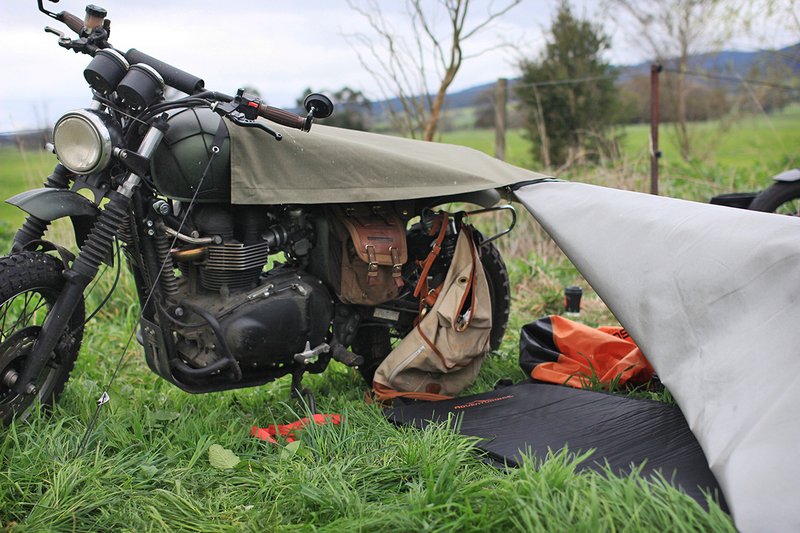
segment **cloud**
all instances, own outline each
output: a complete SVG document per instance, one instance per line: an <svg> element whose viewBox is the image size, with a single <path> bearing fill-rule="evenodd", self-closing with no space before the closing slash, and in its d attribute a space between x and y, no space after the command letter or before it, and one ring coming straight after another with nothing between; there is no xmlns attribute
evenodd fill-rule
<svg viewBox="0 0 800 533"><path fill-rule="evenodd" d="M318 0L290 2L230 0L226 2L206 0L108 0L100 3L108 10L112 26L112 44L124 51L133 47L203 78L208 88L231 93L244 84L255 86L273 106L292 106L305 88L336 90L346 85L363 90L372 99L383 97L375 83L360 65L357 53L343 35L367 30L365 21L342 1ZM91 58L58 48L55 36L44 33L42 29L47 24L68 32L64 25L39 13L32 1L14 3L4 0L0 4L0 18L5 24L0 41L0 131L38 126L45 109L51 122L66 110L86 105L91 96L81 73ZM465 62L452 87L456 90L516 75L516 64L520 56L536 54L543 44L543 32L557 3L528 0L516 8L493 30L480 35L471 43L476 49L491 48L500 41L513 43L512 49L497 49ZM611 60L629 62L644 59L624 43L624 28L616 28ZM58 11L68 9L81 16L84 10L76 0L62 0L59 4L45 3L48 8ZM590 0L575 0L577 12L593 16L598 4ZM394 25L402 27L401 2L381 4L394 11ZM472 0L478 3L473 13L481 15L481 5L492 0ZM605 19L600 21L609 25L613 22L609 16Z"/></svg>

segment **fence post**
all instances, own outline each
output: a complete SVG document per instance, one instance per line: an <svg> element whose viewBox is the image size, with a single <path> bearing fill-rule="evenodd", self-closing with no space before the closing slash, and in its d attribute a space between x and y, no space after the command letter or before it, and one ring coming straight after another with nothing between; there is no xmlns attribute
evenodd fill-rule
<svg viewBox="0 0 800 533"><path fill-rule="evenodd" d="M659 112L660 108L659 101L659 74L662 70L662 65L651 64L651 126L650 136L651 160L651 170L650 193L658 196L659 166L658 161L661 156L658 143L659 123Z"/></svg>
<svg viewBox="0 0 800 533"><path fill-rule="evenodd" d="M505 161L506 133L506 109L508 96L507 93L507 79L501 78L496 81L494 98L495 102L495 158Z"/></svg>

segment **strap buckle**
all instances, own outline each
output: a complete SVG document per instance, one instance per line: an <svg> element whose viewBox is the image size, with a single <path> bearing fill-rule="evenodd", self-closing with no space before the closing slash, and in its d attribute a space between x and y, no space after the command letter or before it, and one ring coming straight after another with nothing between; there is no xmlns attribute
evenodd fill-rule
<svg viewBox="0 0 800 533"><path fill-rule="evenodd" d="M376 256L375 249L374 245L368 244L364 246L369 260L367 268L367 272L368 280L369 284L373 285L377 283L377 279L379 267Z"/></svg>
<svg viewBox="0 0 800 533"><path fill-rule="evenodd" d="M402 287L404 283L402 279L402 264L400 261L398 248L394 247L389 247L389 249L393 264L392 267L392 276L395 282L398 287Z"/></svg>

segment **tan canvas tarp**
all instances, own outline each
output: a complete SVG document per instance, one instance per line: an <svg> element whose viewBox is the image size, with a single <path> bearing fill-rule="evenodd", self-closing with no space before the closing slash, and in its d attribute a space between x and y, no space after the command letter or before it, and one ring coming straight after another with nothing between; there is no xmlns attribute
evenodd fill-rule
<svg viewBox="0 0 800 533"><path fill-rule="evenodd" d="M231 143L231 198L233 204L269 204L292 203L312 204L381 201L436 197L485 190L545 177L539 174L510 165L473 149L316 125L307 133L264 122L284 136L279 143L265 132L255 128L244 128L229 124Z"/></svg>

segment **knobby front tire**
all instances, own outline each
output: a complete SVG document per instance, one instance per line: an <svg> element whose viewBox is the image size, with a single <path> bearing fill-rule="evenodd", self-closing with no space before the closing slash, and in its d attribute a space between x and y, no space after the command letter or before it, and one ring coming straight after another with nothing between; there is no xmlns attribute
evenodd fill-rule
<svg viewBox="0 0 800 533"><path fill-rule="evenodd" d="M61 393L73 367L81 345L85 312L83 298L79 303L51 357L34 381L38 391L35 395L19 395L13 390L14 376L19 376L47 315L64 286L63 265L58 259L40 252L24 252L0 258L0 420L7 425L13 418L22 419L28 416L37 399L43 407L50 407Z"/></svg>

